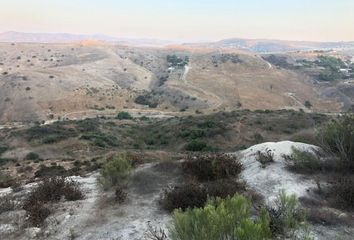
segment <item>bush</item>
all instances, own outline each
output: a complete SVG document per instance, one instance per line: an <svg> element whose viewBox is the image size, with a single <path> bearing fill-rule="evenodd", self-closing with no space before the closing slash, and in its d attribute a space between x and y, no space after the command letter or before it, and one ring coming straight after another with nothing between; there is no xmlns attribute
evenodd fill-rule
<svg viewBox="0 0 354 240"><path fill-rule="evenodd" d="M154 227L149 223L148 224L148 230L146 234L146 239L155 240L166 240L168 239L164 229L160 228Z"/></svg>
<svg viewBox="0 0 354 240"><path fill-rule="evenodd" d="M199 207L203 207L207 200L207 193L205 189L199 185L195 184L188 183L180 186L176 186L172 188L165 190L160 201L160 203L164 209L171 212L176 209L180 209L185 210L189 208Z"/></svg>
<svg viewBox="0 0 354 240"><path fill-rule="evenodd" d="M118 203L122 203L126 200L127 196L127 194L122 186L117 186L115 192L115 199Z"/></svg>
<svg viewBox="0 0 354 240"><path fill-rule="evenodd" d="M130 174L133 167L132 162L130 159L128 159L126 155L121 154L119 155L114 157L106 162L103 166L101 170L101 173L100 182L105 189L109 189L110 187L115 186L122 183L125 179L127 179Z"/></svg>
<svg viewBox="0 0 354 240"><path fill-rule="evenodd" d="M26 207L24 208L26 211L28 216L28 220L32 225L36 227L40 227L48 216L51 214L51 210L46 206L39 202L34 202L34 203L30 205L26 205Z"/></svg>
<svg viewBox="0 0 354 240"><path fill-rule="evenodd" d="M205 141L199 140L194 140L192 141L186 145L185 149L188 151L198 152L199 151L205 151L209 149L210 149Z"/></svg>
<svg viewBox="0 0 354 240"><path fill-rule="evenodd" d="M68 171L62 166L52 166L46 167L48 166L41 165L39 171L38 169L35 173L35 178L40 178L60 176L66 176L68 175Z"/></svg>
<svg viewBox="0 0 354 240"><path fill-rule="evenodd" d="M156 108L158 106L158 102L155 100L149 95L140 95L135 99L134 103L135 102L136 104L149 106L151 108ZM163 84L164 83L160 84L163 85Z"/></svg>
<svg viewBox="0 0 354 240"><path fill-rule="evenodd" d="M9 149L9 147L4 145L0 145L0 156Z"/></svg>
<svg viewBox="0 0 354 240"><path fill-rule="evenodd" d="M205 183L204 186L205 189L209 198L220 198L225 199L225 198L234 196L236 194L240 194L246 190L245 184L241 182L238 182L234 180L230 179L222 179L217 181L209 182Z"/></svg>
<svg viewBox="0 0 354 240"><path fill-rule="evenodd" d="M6 212L11 211L15 209L15 202L13 198L7 195L5 196L1 196L0 199L0 214L3 214L1 213Z"/></svg>
<svg viewBox="0 0 354 240"><path fill-rule="evenodd" d="M28 153L25 157L25 160L38 160L39 159L39 155L33 152Z"/></svg>
<svg viewBox="0 0 354 240"><path fill-rule="evenodd" d="M344 209L354 210L354 187L353 189L354 184L354 176L350 175L352 176L346 176L340 177L334 181L333 185L331 186L329 190L330 190L329 194L334 200L333 204L337 207Z"/></svg>
<svg viewBox="0 0 354 240"><path fill-rule="evenodd" d="M352 170L354 166L354 115L347 115L340 117L337 121L333 121L318 130L317 137L321 147L328 153L338 157L340 161L341 166L343 169Z"/></svg>
<svg viewBox="0 0 354 240"><path fill-rule="evenodd" d="M312 108L312 103L311 102L307 100L306 102L305 100L304 106L309 109Z"/></svg>
<svg viewBox="0 0 354 240"><path fill-rule="evenodd" d="M63 177L55 177L49 178L43 180L36 188L31 191L24 201L23 208L26 211L30 221L34 226L39 226L49 215L51 211L47 205L49 203L58 202L63 197L69 201L73 201L80 200L84 198L84 194L81 190L76 182L67 180Z"/></svg>
<svg viewBox="0 0 354 240"><path fill-rule="evenodd" d="M274 154L271 149L266 149L265 153L261 152L262 151L257 151L257 153L256 160L261 163L261 167L264 168L271 163L275 162L274 161Z"/></svg>
<svg viewBox="0 0 354 240"><path fill-rule="evenodd" d="M173 215L173 223L170 229L171 240L188 240L192 239L197 240L225 240L229 239L248 240L260 240L271 239L271 234L269 226L269 218L265 210L263 210L258 218L254 220L251 216L251 202L241 196L236 196L223 200L209 201L204 208L199 208L189 209L184 212L180 210L176 210Z"/></svg>
<svg viewBox="0 0 354 240"><path fill-rule="evenodd" d="M125 112L119 112L117 116L117 119L122 120L129 120L134 118L129 114L131 113Z"/></svg>
<svg viewBox="0 0 354 240"><path fill-rule="evenodd" d="M319 157L314 153L307 151L303 151L293 148L292 149L293 153L289 156L284 156L285 160L286 160L288 169L295 172L305 174L312 174L321 171L323 167L323 165Z"/></svg>
<svg viewBox="0 0 354 240"><path fill-rule="evenodd" d="M295 231L305 226L303 222L306 222L303 211L300 208L297 200L296 195L287 195L285 190L280 191L276 202L275 203L276 207L268 207L267 210L269 214L270 218L270 227L273 236L280 235L287 235L294 236Z"/></svg>
<svg viewBox="0 0 354 240"><path fill-rule="evenodd" d="M188 173L195 177L201 181L208 181L227 178L236 177L240 174L243 168L242 164L237 159L235 156L226 154L206 154L204 155L199 155L188 158L182 165L183 170Z"/></svg>

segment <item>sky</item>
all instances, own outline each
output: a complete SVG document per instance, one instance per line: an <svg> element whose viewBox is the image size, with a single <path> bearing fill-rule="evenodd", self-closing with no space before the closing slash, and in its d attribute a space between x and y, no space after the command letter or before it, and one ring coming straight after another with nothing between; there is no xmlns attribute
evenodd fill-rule
<svg viewBox="0 0 354 240"><path fill-rule="evenodd" d="M204 40L218 40L228 38L251 38L293 40L334 41L354 41L354 0L123 0L0 0L0 32L10 31L31 32L89 34L104 34L116 37L127 37L150 38L199 41Z"/></svg>

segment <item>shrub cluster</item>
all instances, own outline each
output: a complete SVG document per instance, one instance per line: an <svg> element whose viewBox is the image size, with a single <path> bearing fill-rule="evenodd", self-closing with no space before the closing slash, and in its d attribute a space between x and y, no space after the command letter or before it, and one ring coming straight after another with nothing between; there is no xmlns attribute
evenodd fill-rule
<svg viewBox="0 0 354 240"><path fill-rule="evenodd" d="M330 186L329 193L330 197L334 199L334 203L338 208L353 210L354 208L354 177L353 175L349 175L347 176L343 176L336 179L331 187Z"/></svg>
<svg viewBox="0 0 354 240"><path fill-rule="evenodd" d="M188 151L194 152L207 151L212 151L212 148L204 141L199 139L195 139L188 143L185 148Z"/></svg>
<svg viewBox="0 0 354 240"><path fill-rule="evenodd" d="M10 211L14 210L15 206L15 202L13 198L9 196L1 196L0 199L0 214L4 212Z"/></svg>
<svg viewBox="0 0 354 240"><path fill-rule="evenodd" d="M126 155L122 154L115 156L111 159L110 159L102 166L101 173L100 182L104 188L104 189L108 189L113 186L118 186L116 185L121 184L127 179L131 172L133 168L133 164L131 160Z"/></svg>
<svg viewBox="0 0 354 240"><path fill-rule="evenodd" d="M27 213L30 221L34 226L38 226L42 224L44 220L48 217L51 211L47 205L49 203L58 202L63 197L69 201L76 201L84 198L84 194L79 187L78 183L71 181L67 180L63 177L51 177L43 180L36 188L31 191L24 201L23 208Z"/></svg>
<svg viewBox="0 0 354 240"><path fill-rule="evenodd" d="M127 194L125 190L122 186L117 186L115 190L115 198L116 202L121 203L122 203L126 200L127 196Z"/></svg>
<svg viewBox="0 0 354 240"><path fill-rule="evenodd" d="M289 156L283 156L286 161L288 169L295 172L305 174L312 174L318 172L319 172L323 169L324 165L320 159L315 153L307 151L302 151L298 149L294 148L292 148L292 154Z"/></svg>
<svg viewBox="0 0 354 240"><path fill-rule="evenodd" d="M37 153L31 152L29 153L25 156L25 160L38 160L39 159L39 155Z"/></svg>
<svg viewBox="0 0 354 240"><path fill-rule="evenodd" d="M117 116L117 119L122 120L129 120L134 118L129 114L131 113L125 112L119 112Z"/></svg>
<svg viewBox="0 0 354 240"><path fill-rule="evenodd" d="M224 240L229 239L250 240L248 239L259 240L271 239L271 232L269 226L269 218L265 210L262 211L259 217L255 219L251 217L251 202L242 196L235 196L224 200L220 200L209 201L204 208L189 209L184 212L181 210L176 210L173 215L173 223L170 232L172 240L188 240L192 239L197 240Z"/></svg>
<svg viewBox="0 0 354 240"><path fill-rule="evenodd" d="M335 160L335 167L333 168L336 172L331 185L327 190L327 194L331 200L334 200L333 204L336 207L350 209L354 209L354 189L353 191L354 178L353 174L354 168L354 114L349 114L338 118L338 119L327 124L318 131L317 137L321 147ZM329 160L325 161L328 165Z"/></svg>
<svg viewBox="0 0 354 240"><path fill-rule="evenodd" d="M176 209L180 209L185 210L189 208L199 207L203 207L207 200L208 195L205 189L201 186L197 184L189 183L179 186L175 186L175 187L164 190L162 198L161 197L160 203L164 209L171 212Z"/></svg>
<svg viewBox="0 0 354 240"><path fill-rule="evenodd" d="M333 121L322 127L318 132L317 137L321 147L328 153L338 157L340 161L339 163L342 168L350 171L354 169L354 115L347 115L340 117L337 121Z"/></svg>
<svg viewBox="0 0 354 240"><path fill-rule="evenodd" d="M166 210L171 211L175 209L180 209L184 210L188 208L200 207L204 206L208 198L224 198L232 196L245 190L245 185L237 181L238 176L242 170L242 165L234 156L225 154L201 154L194 156L189 156L182 164L183 171L194 178L196 182L187 181L185 184L167 189L162 195L161 202L162 207Z"/></svg>
<svg viewBox="0 0 354 240"><path fill-rule="evenodd" d="M268 207L267 210L270 217L270 227L273 236L278 235L293 235L298 228L299 230L302 226L301 224L305 221L304 214L300 208L297 199L295 195L287 195L283 189L279 194L276 202L275 203L275 207Z"/></svg>
<svg viewBox="0 0 354 240"><path fill-rule="evenodd" d="M224 154L204 154L202 155L190 156L182 165L183 170L196 178L200 181L211 181L219 179L224 179L233 177L236 178L240 174L243 169L242 162L238 161L236 157L232 155Z"/></svg>

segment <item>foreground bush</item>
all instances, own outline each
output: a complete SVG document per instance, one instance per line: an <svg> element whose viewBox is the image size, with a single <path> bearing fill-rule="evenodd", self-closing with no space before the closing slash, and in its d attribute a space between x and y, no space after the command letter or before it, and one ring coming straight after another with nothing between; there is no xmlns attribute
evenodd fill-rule
<svg viewBox="0 0 354 240"><path fill-rule="evenodd" d="M225 154L208 154L204 155L199 155L188 158L182 165L184 171L190 174L196 178L201 181L209 181L234 177L238 177L241 172L243 167L240 161L238 161L236 157L231 155Z"/></svg>
<svg viewBox="0 0 354 240"><path fill-rule="evenodd" d="M133 165L131 160L127 158L127 156L123 154L114 157L106 162L103 166L101 170L101 173L100 182L105 189L107 189L113 186L115 186L123 182L130 175L132 168L133 170Z"/></svg>
<svg viewBox="0 0 354 240"><path fill-rule="evenodd" d="M36 188L31 191L24 201L23 208L26 211L30 221L34 226L40 225L47 217L51 212L46 204L60 201L62 197L69 201L74 201L79 200L84 198L84 194L81 190L76 182L67 180L63 177L54 177L52 178L48 178L43 180Z"/></svg>
<svg viewBox="0 0 354 240"><path fill-rule="evenodd" d="M351 176L344 176L340 177L334 181L333 185L330 187L329 192L330 198L334 199L333 200L333 204L337 207L344 209L354 210L354 176L350 175Z"/></svg>
<svg viewBox="0 0 354 240"><path fill-rule="evenodd" d="M223 200L210 201L204 208L199 208L189 209L184 212L180 210L176 210L173 215L173 222L170 231L171 239L174 240L227 240L231 239L244 240L260 240L271 239L271 234L269 226L269 218L265 210L261 212L260 217L254 220L251 217L251 203L245 198L241 196L236 196L234 197Z"/></svg>
<svg viewBox="0 0 354 240"><path fill-rule="evenodd" d="M270 218L270 228L272 232L273 236L279 235L286 236L294 237L296 231L307 226L303 223L307 222L304 216L304 212L300 208L298 201L295 195L287 195L284 190L279 193L276 203L274 207L268 207L267 211L268 211Z"/></svg>

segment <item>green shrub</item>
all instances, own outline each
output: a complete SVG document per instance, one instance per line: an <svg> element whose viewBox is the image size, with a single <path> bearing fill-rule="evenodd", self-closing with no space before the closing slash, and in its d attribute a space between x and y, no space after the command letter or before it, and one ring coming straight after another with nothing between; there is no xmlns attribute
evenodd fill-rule
<svg viewBox="0 0 354 240"><path fill-rule="evenodd" d="M226 240L230 239L249 240L260 240L271 239L271 234L269 226L269 218L265 210L263 210L258 218L254 220L251 217L251 203L245 198L241 196L234 196L234 197L221 200L209 201L204 208L199 208L189 209L184 212L181 210L176 210L173 215L173 222L170 228L171 240L207 240Z"/></svg>
<svg viewBox="0 0 354 240"><path fill-rule="evenodd" d="M208 145L205 141L197 139L195 139L188 143L185 148L188 151L196 152L203 151L213 151L213 148L209 146Z"/></svg>
<svg viewBox="0 0 354 240"><path fill-rule="evenodd" d="M9 149L9 147L4 145L0 145L0 156Z"/></svg>
<svg viewBox="0 0 354 240"><path fill-rule="evenodd" d="M151 108L156 108L158 106L158 102L154 99L153 98L151 95L139 95L134 101L136 104L149 106Z"/></svg>
<svg viewBox="0 0 354 240"><path fill-rule="evenodd" d="M294 237L297 230L306 228L306 220L304 212L300 208L296 195L287 195L284 189L279 192L277 200L275 203L276 207L268 207L267 210L269 214L270 218L270 228L274 237L278 235Z"/></svg>
<svg viewBox="0 0 354 240"><path fill-rule="evenodd" d="M107 189L113 186L117 186L117 185L122 183L123 181L127 179L131 172L133 167L132 162L130 159L128 159L126 155L122 154L120 154L109 160L102 166L101 173L100 182L105 189Z"/></svg>
<svg viewBox="0 0 354 240"><path fill-rule="evenodd" d="M39 159L39 155L33 152L28 153L25 157L25 160L38 160Z"/></svg>
<svg viewBox="0 0 354 240"><path fill-rule="evenodd" d="M350 171L354 169L354 115L347 115L340 117L337 121L333 121L318 130L317 134L317 138L320 144L321 148L331 155L338 157L339 161L339 168Z"/></svg>
<svg viewBox="0 0 354 240"><path fill-rule="evenodd" d="M117 143L118 139L115 136L111 135L106 135L102 133L85 133L79 138L81 139L90 141L96 146L104 148L112 146L113 147L118 145Z"/></svg>
<svg viewBox="0 0 354 240"><path fill-rule="evenodd" d="M183 161L182 167L185 172L190 174L196 178L201 181L208 181L236 177L240 174L243 168L241 162L237 160L235 156L227 154L201 154L203 155L190 156L184 163Z"/></svg>
<svg viewBox="0 0 354 240"><path fill-rule="evenodd" d="M129 114L131 113L125 112L119 112L117 116L117 119L122 120L129 120L134 118Z"/></svg>
<svg viewBox="0 0 354 240"><path fill-rule="evenodd" d="M320 172L323 168L323 164L318 156L314 153L307 151L302 151L295 148L292 148L293 153L289 156L284 156L285 160L286 160L288 169L289 169L295 172L305 174L314 174L312 173Z"/></svg>

